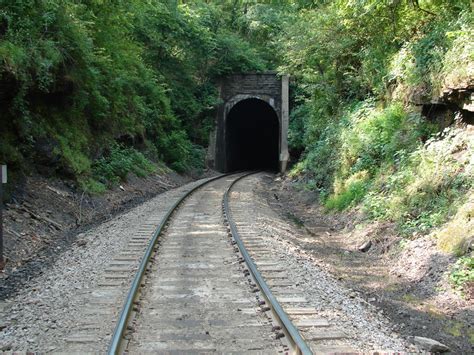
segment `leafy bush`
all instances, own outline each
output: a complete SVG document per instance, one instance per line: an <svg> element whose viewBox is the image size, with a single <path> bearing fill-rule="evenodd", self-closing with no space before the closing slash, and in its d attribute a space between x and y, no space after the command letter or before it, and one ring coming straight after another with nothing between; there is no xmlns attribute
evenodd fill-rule
<svg viewBox="0 0 474 355"><path fill-rule="evenodd" d="M460 84L467 84L474 73L472 63L474 61L472 41L468 40L474 33L472 27L472 10L465 9L454 16L452 12L445 13L436 20L429 22L421 27L422 33L405 42L401 50L394 54L387 77L389 82L395 83L394 97L408 101L415 92L417 101L427 101L432 97L437 97L440 93L441 89L447 87L453 87Z"/></svg>
<svg viewBox="0 0 474 355"><path fill-rule="evenodd" d="M451 154L439 154L421 144L435 132L436 127L426 122L419 114L406 110L405 104L410 102L423 103L438 95L441 87L468 82L472 76L472 45L468 38L472 36L472 10L468 1L442 2L425 2L420 6L414 2L383 2L371 1L299 3L284 21L278 47L283 56L280 70L291 73L295 78L299 98L290 130L290 143L297 147L305 146L302 160L293 167L292 175L305 174L305 180L323 196L327 207L340 210L360 203L370 218L388 219L398 222L404 234L429 230L444 223L463 201L463 195L471 188L470 175L462 171L465 166L455 161ZM360 173L368 174L365 181L353 180Z"/></svg>
<svg viewBox="0 0 474 355"><path fill-rule="evenodd" d="M107 186L103 183L98 181L93 178L88 178L80 181L81 189L86 192L90 194L97 195L99 195L103 193L107 190Z"/></svg>
<svg viewBox="0 0 474 355"><path fill-rule="evenodd" d="M225 10L227 5L197 1L180 5L176 2L145 2L137 0L122 2L48 0L37 3L29 1L1 1L0 14L0 87L2 126L0 133L0 160L19 170L32 166L23 161L34 161L36 141L43 139L58 142L63 169L69 176L82 180L91 173L92 159L118 137L126 136L155 145L163 159L181 171L202 165L202 149L197 147L206 145L214 116L212 110L217 101L216 78L220 75L238 71L260 70L266 67L260 55L238 31L231 30L233 24ZM110 177L121 175L117 166L107 173L104 166L103 172Z"/></svg>
<svg viewBox="0 0 474 355"><path fill-rule="evenodd" d="M461 130L446 130L441 136L422 142L435 133L435 126L423 120L419 114L407 112L400 104L392 104L385 108L378 108L371 99L348 108L344 116L330 127L321 122L323 128L318 128L319 139L307 148L303 160L294 167L292 175L305 173L308 182L322 194L326 208L340 210L360 204L367 216L376 219L390 220L398 223L402 234L407 235L417 232L427 233L434 227L442 225L454 214L472 186L472 142L468 135L460 135ZM313 127L320 122L313 119Z"/></svg>
<svg viewBox="0 0 474 355"><path fill-rule="evenodd" d="M126 181L128 174L132 173L140 177L144 177L155 171L155 166L141 153L132 148L126 148L120 145L116 144L111 146L110 153L105 157L103 157L95 161L92 168L94 179L103 184L112 185L118 184L121 181Z"/></svg>
<svg viewBox="0 0 474 355"><path fill-rule="evenodd" d="M420 139L429 131L428 125L422 121L419 115L407 113L399 104L393 104L382 110L377 109L371 104L366 103L350 114L350 125L342 132L341 163L341 174L351 174L360 171L368 171L373 177L383 164L396 164L406 151L411 151L421 143Z"/></svg>
<svg viewBox="0 0 474 355"><path fill-rule="evenodd" d="M409 235L415 232L428 232L431 228L442 225L455 213L473 187L472 160L472 141L467 133L463 134L461 130L446 130L446 136L431 139L403 158L395 168L382 170L376 178L371 191L364 200L364 209L371 218L394 220L398 222L404 234Z"/></svg>
<svg viewBox="0 0 474 355"><path fill-rule="evenodd" d="M164 161L169 164L171 168L178 172L183 172L193 170L200 170L204 168L205 149L188 141L185 131L174 131L173 133L165 137L157 143L158 149L167 152L163 157Z"/></svg>

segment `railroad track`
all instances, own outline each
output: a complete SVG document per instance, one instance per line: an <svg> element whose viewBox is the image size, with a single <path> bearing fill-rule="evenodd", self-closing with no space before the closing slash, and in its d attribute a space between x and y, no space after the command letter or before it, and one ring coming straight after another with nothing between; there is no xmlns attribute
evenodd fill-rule
<svg viewBox="0 0 474 355"><path fill-rule="evenodd" d="M154 229L137 270L116 325L108 350L109 354L154 352L175 353L202 353L213 352L236 353L287 353L310 354L324 350L331 352L349 352L350 348L337 346L337 340L344 338L344 333L332 332L327 321L319 317L316 309L308 306L305 298L298 294L298 290L260 236L246 221L245 204L239 206L237 197L231 204L232 187L253 173L239 173L213 178L195 186L176 201L160 220L148 221L142 228L144 235L132 238L131 247L136 246L135 253L143 248L143 243L154 223ZM134 256L120 258L126 262ZM120 293L112 288L107 292Z"/></svg>
<svg viewBox="0 0 474 355"><path fill-rule="evenodd" d="M297 353L310 354L311 351L274 296L258 270L264 264L257 266L251 258L238 234L235 224L232 219L229 204L230 190L235 183L249 175L240 173L212 179L190 191L172 206L155 231L146 251L127 297L108 350L109 354L128 352L133 353L152 351L175 352L234 352Z"/></svg>

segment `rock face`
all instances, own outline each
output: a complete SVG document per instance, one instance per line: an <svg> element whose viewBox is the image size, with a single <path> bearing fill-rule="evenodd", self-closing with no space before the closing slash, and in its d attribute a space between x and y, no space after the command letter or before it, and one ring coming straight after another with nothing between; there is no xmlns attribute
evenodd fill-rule
<svg viewBox="0 0 474 355"><path fill-rule="evenodd" d="M432 353L441 353L450 351L449 347L435 340L429 338L414 336L416 337L412 337L411 341L416 345L425 350Z"/></svg>
<svg viewBox="0 0 474 355"><path fill-rule="evenodd" d="M439 100L446 103L452 103L459 107L460 109L468 111L472 113L474 112L474 83L466 83L465 85L461 85L457 87L451 88L447 88L443 91Z"/></svg>

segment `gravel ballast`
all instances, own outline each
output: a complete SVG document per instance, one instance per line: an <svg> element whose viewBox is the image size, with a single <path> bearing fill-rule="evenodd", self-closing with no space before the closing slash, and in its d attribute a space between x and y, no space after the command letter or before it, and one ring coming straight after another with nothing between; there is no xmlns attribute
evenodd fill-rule
<svg viewBox="0 0 474 355"><path fill-rule="evenodd" d="M295 284L298 290L309 301L308 306L316 308L319 312L319 316L323 317L343 331L350 340L348 345L362 352L383 350L392 352L417 351L415 347L405 340L395 331L396 325L391 323L389 319L384 316L383 311L368 303L354 291L346 287L317 264L314 258L292 243L291 239L303 232L290 222L282 220L261 195L256 192L265 174L256 174L236 184L232 194L231 206L238 206L239 215L233 214L237 222L245 220L247 224L252 226L253 232L264 238L269 250L278 256L279 266L288 273L288 280Z"/></svg>
<svg viewBox="0 0 474 355"><path fill-rule="evenodd" d="M126 246L132 236L139 230L141 225L150 218L156 219L157 215L163 215L169 207L187 191L201 181L197 181L173 190L168 191L111 220L77 236L77 242L61 255L54 264L46 267L38 277L30 281L27 286L12 297L0 302L0 350L27 351L58 351L65 348L66 339L79 321L87 316L87 305L90 294L97 286L109 264ZM113 314L104 316L104 325L96 331L97 338L101 340L96 351L104 351L107 345L114 327ZM129 284L134 274L130 272L129 279L123 284ZM122 293L124 298L128 289L124 287ZM121 308L122 302L115 307Z"/></svg>

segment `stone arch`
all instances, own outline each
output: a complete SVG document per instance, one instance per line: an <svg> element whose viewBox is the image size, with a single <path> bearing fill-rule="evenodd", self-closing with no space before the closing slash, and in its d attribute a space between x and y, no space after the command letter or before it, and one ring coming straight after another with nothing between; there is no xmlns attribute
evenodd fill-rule
<svg viewBox="0 0 474 355"><path fill-rule="evenodd" d="M265 73L252 73L231 75L220 80L219 87L219 94L221 101L217 108L216 126L215 130L211 133L207 159L208 166L222 172L227 172L233 167L229 161L230 157L227 151L228 145L225 138L229 136L226 131L228 115L236 105L247 100L259 100L266 103L274 112L278 120L278 170L285 171L288 158L287 136L288 132L288 76L280 76L273 72Z"/></svg>
<svg viewBox="0 0 474 355"><path fill-rule="evenodd" d="M241 94L237 94L225 102L224 107L224 120L225 120L228 114L233 107L240 102L244 100L251 99L257 99L265 102L273 108L278 117L278 118L280 122L280 116L279 116L277 108L275 104L275 98L269 95Z"/></svg>

